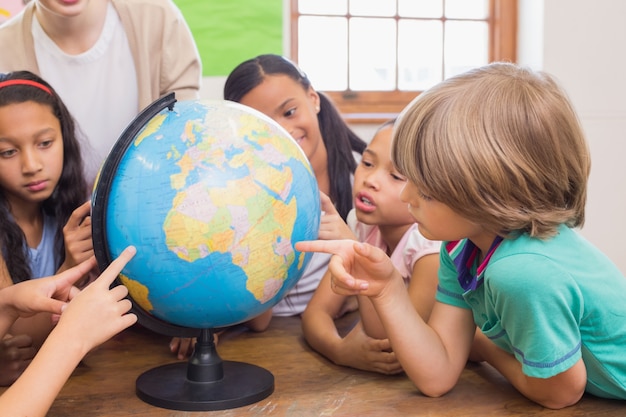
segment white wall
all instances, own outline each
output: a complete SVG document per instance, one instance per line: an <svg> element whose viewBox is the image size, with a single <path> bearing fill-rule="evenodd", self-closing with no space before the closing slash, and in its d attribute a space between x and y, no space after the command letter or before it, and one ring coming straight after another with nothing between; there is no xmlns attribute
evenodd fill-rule
<svg viewBox="0 0 626 417"><path fill-rule="evenodd" d="M568 93L579 115L590 145L592 160L592 170L589 183L586 223L581 233L608 255L626 275L626 247L621 241L626 235L626 112L626 26L623 21L626 16L626 1L620 0L520 0L520 16L523 20L520 27L520 63L539 67L557 78ZM537 34L544 38L537 43Z"/></svg>
<svg viewBox="0 0 626 417"><path fill-rule="evenodd" d="M551 73L558 79L568 93L579 115L590 144L592 159L592 170L589 186L586 223L581 233L608 255L626 275L626 245L621 244L621 237L626 238L626 26L623 21L626 16L626 0L519 0L518 62ZM204 97L221 99L224 77L205 78L202 93ZM370 139L376 126L368 125L354 125L355 130L366 140Z"/></svg>

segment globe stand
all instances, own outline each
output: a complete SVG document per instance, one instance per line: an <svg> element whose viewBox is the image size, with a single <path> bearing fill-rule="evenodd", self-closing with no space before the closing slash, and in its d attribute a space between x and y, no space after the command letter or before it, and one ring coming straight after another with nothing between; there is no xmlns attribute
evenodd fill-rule
<svg viewBox="0 0 626 417"><path fill-rule="evenodd" d="M268 371L255 365L240 362L224 361L218 355L214 341L213 329L203 329L197 341L192 355L187 363L182 362L165 365L147 371L140 375L136 382L136 392L138 397L145 402L158 407L169 409L187 411L208 411L235 408L255 403L269 396L274 391L274 376Z"/></svg>

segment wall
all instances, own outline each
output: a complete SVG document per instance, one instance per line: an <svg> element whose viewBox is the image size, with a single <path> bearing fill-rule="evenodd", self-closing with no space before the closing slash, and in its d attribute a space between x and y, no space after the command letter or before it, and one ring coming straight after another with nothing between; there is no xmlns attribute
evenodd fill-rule
<svg viewBox="0 0 626 417"><path fill-rule="evenodd" d="M609 256L626 275L626 248L621 243L621 238L626 235L626 172L623 159L626 152L626 26L622 23L626 13L626 2L622 0L518 0L520 21L518 46L519 50L518 61L522 64L546 71L554 75L567 91L579 115L589 141L592 158L592 171L589 183L586 225L581 230L582 234ZM224 78L205 79L203 93L206 97L221 98ZM354 125L355 130L366 140L370 139L376 126L366 125ZM285 21L289 20L286 12Z"/></svg>
<svg viewBox="0 0 626 417"><path fill-rule="evenodd" d="M543 70L556 76L568 93L578 113L589 142L592 158L592 169L589 184L586 222L581 233L608 255L626 275L626 249L621 241L626 234L626 176L623 158L626 153L626 54L626 27L623 22L626 12L626 3L622 0L520 0L521 11L524 7L543 12L543 21L532 20L532 16L527 16L522 26L522 30L542 25L543 41L532 46L540 56L524 56L528 65L543 64ZM532 36L523 36L519 42L523 47L526 40L533 40Z"/></svg>

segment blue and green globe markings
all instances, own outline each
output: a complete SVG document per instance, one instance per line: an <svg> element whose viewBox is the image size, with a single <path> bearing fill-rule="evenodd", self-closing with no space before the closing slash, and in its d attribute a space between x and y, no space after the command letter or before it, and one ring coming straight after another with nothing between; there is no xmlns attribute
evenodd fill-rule
<svg viewBox="0 0 626 417"><path fill-rule="evenodd" d="M233 102L196 100L177 102L171 110L165 109L150 119L134 138L119 162L109 189L106 213L106 237L111 258L116 258L127 245L137 246L137 254L121 273L120 280L127 287L133 301L152 316L174 325L195 328L216 328L241 323L271 308L297 283L311 256L294 250L295 242L317 238L321 212L317 184L308 160L294 140L275 122L253 109Z"/></svg>

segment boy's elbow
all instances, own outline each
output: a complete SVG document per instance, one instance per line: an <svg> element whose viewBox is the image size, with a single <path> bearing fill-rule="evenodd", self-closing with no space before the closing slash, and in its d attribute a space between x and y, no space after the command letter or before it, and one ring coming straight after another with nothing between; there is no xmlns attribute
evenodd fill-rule
<svg viewBox="0 0 626 417"><path fill-rule="evenodd" d="M584 386L582 389L574 392L566 393L565 392L560 395L551 398L545 399L537 399L534 401L546 408L553 409L557 410L572 406L578 403L582 397L584 393Z"/></svg>
<svg viewBox="0 0 626 417"><path fill-rule="evenodd" d="M414 383L418 390L424 395L428 397L435 398L441 397L451 391L454 386L456 381L451 383L444 381L431 381L427 383L423 383L419 384L414 381Z"/></svg>
<svg viewBox="0 0 626 417"><path fill-rule="evenodd" d="M562 409L574 405L579 402L583 395L587 384L587 373L583 361L579 360L573 367L540 384L534 385L528 393L528 398L547 408L554 409Z"/></svg>
<svg viewBox="0 0 626 417"><path fill-rule="evenodd" d="M431 398L436 398L441 397L448 393L451 389L432 389L428 388L424 389L420 389L418 386L418 390L424 395Z"/></svg>

